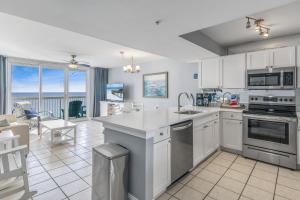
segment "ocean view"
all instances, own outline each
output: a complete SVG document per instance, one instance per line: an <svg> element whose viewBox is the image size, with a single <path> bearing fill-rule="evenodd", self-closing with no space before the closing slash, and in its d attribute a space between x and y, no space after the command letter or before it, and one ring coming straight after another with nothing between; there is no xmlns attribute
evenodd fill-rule
<svg viewBox="0 0 300 200"><path fill-rule="evenodd" d="M19 93L12 93L12 96L15 97L38 97L38 94L40 93L21 93L17 92ZM45 92L47 93L43 93L43 97L64 97L64 93L62 92ZM84 92L70 92L69 95L70 96L85 97L86 95L86 93Z"/></svg>

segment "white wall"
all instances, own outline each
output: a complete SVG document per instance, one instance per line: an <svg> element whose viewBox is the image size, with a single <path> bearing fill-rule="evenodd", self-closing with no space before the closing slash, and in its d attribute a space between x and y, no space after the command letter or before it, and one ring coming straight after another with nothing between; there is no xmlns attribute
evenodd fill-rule
<svg viewBox="0 0 300 200"><path fill-rule="evenodd" d="M121 67L117 68L111 68L109 71L109 83L125 83L125 101L134 101L143 102L145 110L154 109L158 106L160 108L164 108L172 106L177 106L177 97L180 92L187 92L195 94L198 89L198 79L193 79L193 75L198 72L198 64L195 63L191 64L183 63L168 59L162 59L162 60L141 64L141 72L136 74L125 73ZM166 70L169 74L169 97L165 99L159 98L143 98L143 84L142 80L143 74L162 72L166 72Z"/></svg>

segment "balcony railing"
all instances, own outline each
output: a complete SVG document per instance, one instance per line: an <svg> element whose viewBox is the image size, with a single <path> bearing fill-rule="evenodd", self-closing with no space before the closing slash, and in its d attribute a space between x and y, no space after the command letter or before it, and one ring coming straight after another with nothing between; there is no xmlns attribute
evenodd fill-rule
<svg viewBox="0 0 300 200"><path fill-rule="evenodd" d="M34 110L39 111L49 111L53 113L56 118L63 118L63 111L65 106L64 101L65 103L65 98L63 97L59 97L55 96L51 97L42 97L41 102L41 110L39 110L39 97L13 96L12 99L12 106L13 106L15 102L20 102L27 101L31 103L31 106ZM79 117L85 117L86 111L85 113L86 105L86 97L84 96L70 96L69 98L69 102L76 101L82 101L82 105L81 106L83 111Z"/></svg>

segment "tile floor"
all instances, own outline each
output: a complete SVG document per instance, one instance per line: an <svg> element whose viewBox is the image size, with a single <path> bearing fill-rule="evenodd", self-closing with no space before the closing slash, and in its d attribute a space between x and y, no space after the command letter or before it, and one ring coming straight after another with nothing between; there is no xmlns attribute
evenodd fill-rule
<svg viewBox="0 0 300 200"><path fill-rule="evenodd" d="M158 200L232 200L300 200L300 171L294 171L244 158L241 156L225 152L217 152L212 156L188 174L169 187L167 191L160 196Z"/></svg>
<svg viewBox="0 0 300 200"><path fill-rule="evenodd" d="M217 152L191 172L171 186L167 191L158 198L160 200L224 200L290 200L300 200L300 171L294 171L279 167L247 159L230 153L222 152ZM92 147L103 143L103 128L98 122L90 121L78 122L78 128L77 143L75 146L71 143L52 147L49 145L48 138L44 136L41 141L36 134L31 134L31 142L30 153L27 159L29 176L30 189L39 192L32 198L35 200L63 199L78 200L87 200L91 199L91 153ZM4 200L14 200L19 198L19 193Z"/></svg>
<svg viewBox="0 0 300 200"><path fill-rule="evenodd" d="M77 133L77 144L75 145L71 142L66 144L56 145L52 147L48 141L47 133L41 140L35 133L31 134L30 152L27 159L29 178L30 191L34 190L38 192L33 198L33 200L58 200L62 199L79 200L87 200L91 199L91 178L92 166L91 168L92 160L92 147L103 143L103 133L102 135L103 128L100 123L92 121L86 121L82 122L78 122ZM23 193L17 193L15 195L5 199L6 200L17 200Z"/></svg>

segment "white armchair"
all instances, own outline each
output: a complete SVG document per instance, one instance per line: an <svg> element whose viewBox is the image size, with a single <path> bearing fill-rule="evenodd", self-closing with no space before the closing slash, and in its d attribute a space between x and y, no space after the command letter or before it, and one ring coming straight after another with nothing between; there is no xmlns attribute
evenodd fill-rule
<svg viewBox="0 0 300 200"><path fill-rule="evenodd" d="M9 126L1 127L0 128L0 133L1 135L1 131L7 130L11 130L12 131L14 135L18 135L20 136L19 143L21 145L27 145L28 151L29 149L29 125L25 123L19 122L17 122L17 120L15 116L13 115L0 115L0 120L5 119L11 124Z"/></svg>

